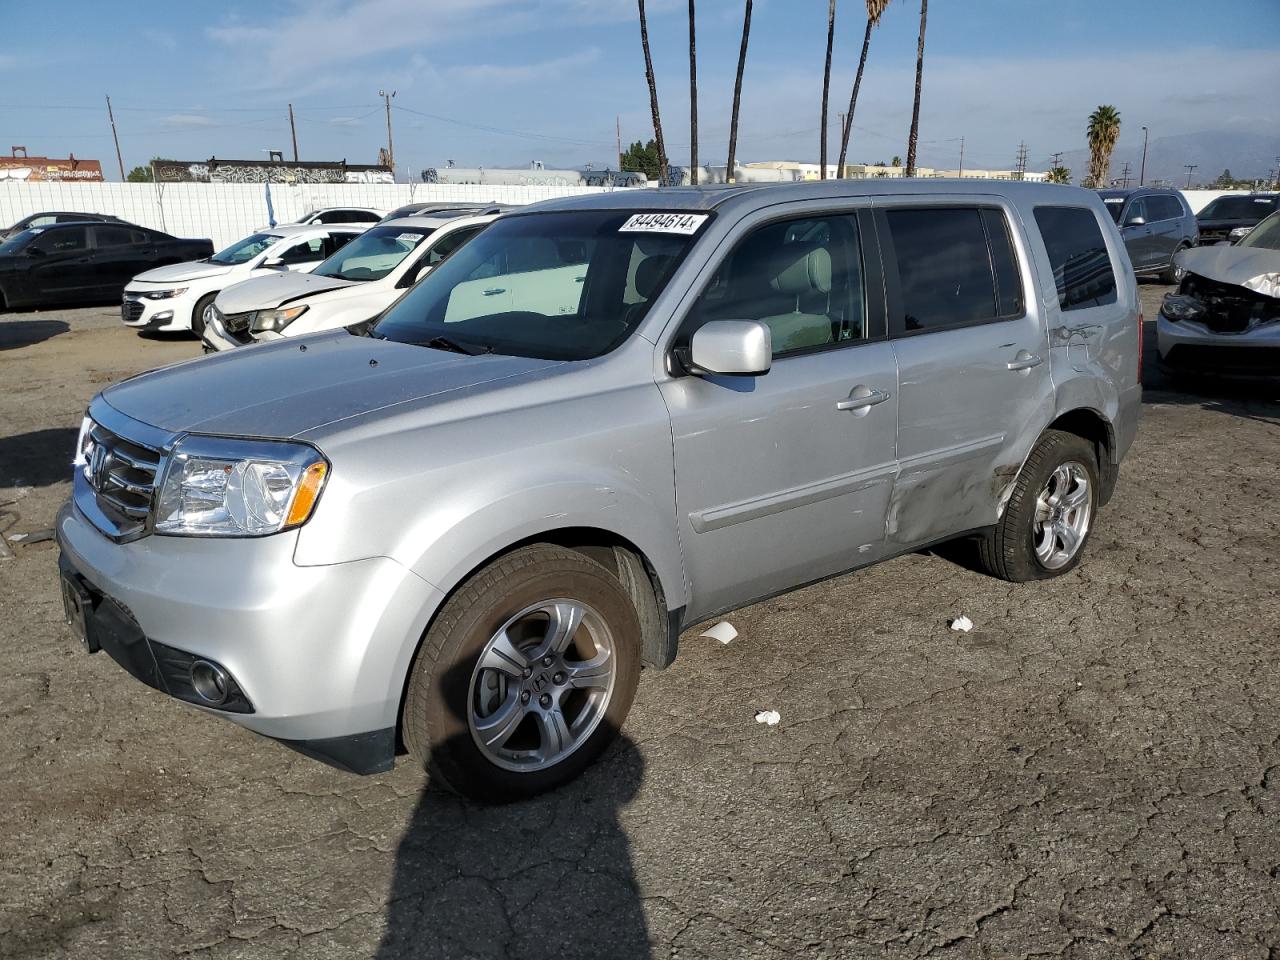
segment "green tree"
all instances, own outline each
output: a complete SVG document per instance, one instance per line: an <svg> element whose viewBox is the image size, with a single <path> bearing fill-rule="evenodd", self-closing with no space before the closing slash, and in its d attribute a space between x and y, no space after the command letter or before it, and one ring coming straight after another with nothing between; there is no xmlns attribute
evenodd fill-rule
<svg viewBox="0 0 1280 960"><path fill-rule="evenodd" d="M899 167L903 164L900 156L894 154L890 165L895 167Z"/></svg>
<svg viewBox="0 0 1280 960"><path fill-rule="evenodd" d="M916 162L918 139L920 106L922 91L923 61L926 34L927 0L921 0L921 7L915 80L912 120L909 134L905 176L914 178L916 171Z"/></svg>
<svg viewBox="0 0 1280 960"><path fill-rule="evenodd" d="M1101 105L1089 116L1087 134L1090 151L1089 174L1085 185L1098 189L1105 187L1108 182L1111 157L1118 139L1121 126L1121 116L1113 105Z"/></svg>
<svg viewBox="0 0 1280 960"><path fill-rule="evenodd" d="M1059 165L1051 168L1048 172L1046 182L1069 185L1071 181L1071 169Z"/></svg>
<svg viewBox="0 0 1280 960"><path fill-rule="evenodd" d="M139 182L144 183L153 181L153 173L150 165L144 166L140 165L134 167L126 176L126 182Z"/></svg>
<svg viewBox="0 0 1280 960"><path fill-rule="evenodd" d="M648 177L656 180L660 175L661 170L660 155L656 141L651 138L647 143L633 142L622 155L622 170L643 172Z"/></svg>
<svg viewBox="0 0 1280 960"><path fill-rule="evenodd" d="M848 147L857 100L868 54L872 28L877 25L890 0L866 0L867 19L861 53L842 133L842 142L837 167L838 175L843 176Z"/></svg>
<svg viewBox="0 0 1280 960"><path fill-rule="evenodd" d="M726 175L726 181L731 183L736 181L735 168L742 82L748 45L752 10L752 0L745 0L744 21L736 74L731 116Z"/></svg>

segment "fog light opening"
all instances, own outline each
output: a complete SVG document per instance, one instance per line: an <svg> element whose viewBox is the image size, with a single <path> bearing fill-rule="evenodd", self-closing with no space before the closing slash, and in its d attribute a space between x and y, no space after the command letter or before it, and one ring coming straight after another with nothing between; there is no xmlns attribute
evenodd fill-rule
<svg viewBox="0 0 1280 960"><path fill-rule="evenodd" d="M197 660L191 665L190 672L191 681L195 691L202 699L211 704L220 705L226 701L230 688L230 679L223 669L212 663L202 660Z"/></svg>

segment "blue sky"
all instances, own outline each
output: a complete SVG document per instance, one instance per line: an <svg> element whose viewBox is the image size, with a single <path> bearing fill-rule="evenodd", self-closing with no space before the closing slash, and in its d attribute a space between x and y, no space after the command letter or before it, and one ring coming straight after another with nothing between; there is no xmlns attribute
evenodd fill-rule
<svg viewBox="0 0 1280 960"><path fill-rule="evenodd" d="M115 172L103 94L113 97L126 168L159 155L184 159L260 157L266 148L290 149L286 103L295 104L301 158L374 162L386 135L378 89L398 90L393 115L397 160L415 170L451 159L461 165L602 164L612 159L615 115L621 117L623 142L652 135L634 0L286 0L165 5L65 0L55 6L0 0L0 148L24 143L33 154L94 156ZM1025 139L1031 168L1043 168L1049 153L1083 147L1085 118L1097 103L1114 103L1125 121L1120 145L1140 140L1143 123L1155 137L1211 130L1280 133L1279 1L1275 0L1140 0L1126 4L1096 0L932 0L929 11L921 134L921 164L954 167L965 136L967 166L1008 167ZM739 158L816 160L827 5L819 0L756 0L742 107ZM919 0L894 0L873 38L850 154L853 161L877 162L904 153L911 103ZM738 0L700 0L698 7L700 154L703 162L723 162L743 4ZM649 0L650 32L670 156L679 163L689 156L686 0ZM863 4L840 0L830 122L835 156L836 111L845 108L865 24Z"/></svg>

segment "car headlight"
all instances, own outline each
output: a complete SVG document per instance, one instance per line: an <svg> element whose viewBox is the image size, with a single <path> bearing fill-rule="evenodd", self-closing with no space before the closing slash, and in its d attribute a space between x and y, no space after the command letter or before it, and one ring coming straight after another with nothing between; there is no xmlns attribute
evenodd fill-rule
<svg viewBox="0 0 1280 960"><path fill-rule="evenodd" d="M278 332L282 330L308 310L307 304L288 308L258 311L253 319L252 328L255 332L270 331Z"/></svg>
<svg viewBox="0 0 1280 960"><path fill-rule="evenodd" d="M1171 321L1198 320L1206 314L1206 308L1203 303L1194 297L1183 294L1166 294L1162 303L1161 314Z"/></svg>
<svg viewBox="0 0 1280 960"><path fill-rule="evenodd" d="M86 413L82 420L75 449L75 455L72 462L74 476L74 468L82 471L86 479L91 479L90 466L94 442L91 432L94 422Z"/></svg>
<svg viewBox="0 0 1280 960"><path fill-rule="evenodd" d="M1229 239L1233 241L1239 240L1249 234L1253 228L1248 226L1232 228L1228 235Z"/></svg>
<svg viewBox="0 0 1280 960"><path fill-rule="evenodd" d="M296 443L190 436L181 439L168 459L154 517L155 533L182 536L252 537L273 534L305 523L316 505L328 473L328 462L312 447Z"/></svg>
<svg viewBox="0 0 1280 960"><path fill-rule="evenodd" d="M186 294L188 288L174 288L172 289L147 291L140 294L143 298L151 300L159 300L168 299Z"/></svg>

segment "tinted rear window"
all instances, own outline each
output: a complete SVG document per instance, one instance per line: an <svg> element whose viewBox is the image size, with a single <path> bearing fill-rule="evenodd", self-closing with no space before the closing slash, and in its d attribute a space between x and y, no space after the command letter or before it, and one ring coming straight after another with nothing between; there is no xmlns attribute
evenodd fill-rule
<svg viewBox="0 0 1280 960"><path fill-rule="evenodd" d="M1277 199L1273 197L1225 196L1214 200L1199 213L1200 219L1233 219L1259 221L1277 209Z"/></svg>
<svg viewBox="0 0 1280 960"><path fill-rule="evenodd" d="M1183 214L1182 208L1179 202L1175 197L1167 195L1151 195L1146 198L1149 214L1149 219L1156 221L1180 218Z"/></svg>
<svg viewBox="0 0 1280 960"><path fill-rule="evenodd" d="M1022 288L1004 215L995 209L918 207L888 210L886 214L895 252L902 291L903 325L907 332L944 328L1020 315L1023 311Z"/></svg>
<svg viewBox="0 0 1280 960"><path fill-rule="evenodd" d="M1117 298L1115 275L1101 230L1093 212L1087 208L1036 206L1034 213L1052 265L1060 308L1065 311L1115 303Z"/></svg>

